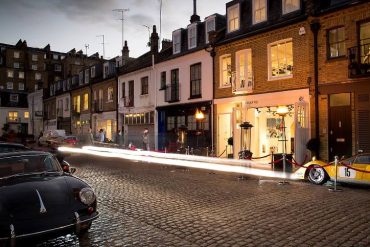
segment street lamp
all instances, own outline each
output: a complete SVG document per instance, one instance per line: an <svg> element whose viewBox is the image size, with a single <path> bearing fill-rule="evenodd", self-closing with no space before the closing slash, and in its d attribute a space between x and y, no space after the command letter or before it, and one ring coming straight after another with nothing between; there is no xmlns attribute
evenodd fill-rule
<svg viewBox="0 0 370 247"><path fill-rule="evenodd" d="M198 123L199 121L199 128L196 133L197 137L197 147L199 147L199 143L198 138L199 140L199 135L201 135L203 128L202 123L205 118L205 116L203 112L197 108L195 114L195 118Z"/></svg>
<svg viewBox="0 0 370 247"><path fill-rule="evenodd" d="M282 121L280 126L282 130L282 136L280 141L284 142L283 143L283 152L282 157L283 155L283 171L285 177L286 175L286 154L287 150L286 145L287 140L286 139L286 133L285 128L286 130L285 121L285 117L289 112L289 108L286 106L278 106L276 113L277 114L282 118ZM288 184L290 183L284 180L282 181L280 181L279 184L283 185Z"/></svg>

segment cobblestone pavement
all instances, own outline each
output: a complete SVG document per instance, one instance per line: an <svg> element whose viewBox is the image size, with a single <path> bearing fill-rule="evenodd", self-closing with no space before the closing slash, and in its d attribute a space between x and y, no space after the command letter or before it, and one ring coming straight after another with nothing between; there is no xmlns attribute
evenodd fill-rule
<svg viewBox="0 0 370 247"><path fill-rule="evenodd" d="M73 235L62 237L39 244L39 246L189 246L370 246L370 187L345 186L342 193L332 193L324 186L316 186L305 182L295 181L283 186L274 181L256 177L248 177L242 181L237 174L216 173L203 170L189 169L107 158L73 156L68 159L73 166L77 167L76 175L90 183L97 193L100 218L94 222L89 234L84 238L79 240Z"/></svg>

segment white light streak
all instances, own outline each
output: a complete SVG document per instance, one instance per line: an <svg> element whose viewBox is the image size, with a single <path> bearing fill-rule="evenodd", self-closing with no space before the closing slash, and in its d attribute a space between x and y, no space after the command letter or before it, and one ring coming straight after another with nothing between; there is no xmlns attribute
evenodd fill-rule
<svg viewBox="0 0 370 247"><path fill-rule="evenodd" d="M119 158L129 160L139 161L163 165L170 165L218 171L252 175L258 176L279 178L286 179L298 179L292 174L285 174L282 172L252 168L251 165L252 161L238 160L232 160L206 157L164 153L159 153L147 151L137 151L118 149L86 146L81 149L80 148L60 147L58 151L73 153L94 155L104 157Z"/></svg>

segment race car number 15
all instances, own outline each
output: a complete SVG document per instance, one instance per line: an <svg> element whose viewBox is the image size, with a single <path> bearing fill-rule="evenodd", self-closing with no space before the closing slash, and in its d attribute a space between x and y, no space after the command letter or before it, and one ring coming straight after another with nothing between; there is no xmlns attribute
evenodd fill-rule
<svg viewBox="0 0 370 247"><path fill-rule="evenodd" d="M356 176L356 171L347 167L340 167L339 170L339 175L340 177L351 178L355 178Z"/></svg>

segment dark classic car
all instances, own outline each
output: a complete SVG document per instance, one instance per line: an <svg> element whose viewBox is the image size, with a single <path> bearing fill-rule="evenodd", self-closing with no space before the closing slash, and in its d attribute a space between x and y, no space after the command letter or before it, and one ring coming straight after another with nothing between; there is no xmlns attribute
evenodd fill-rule
<svg viewBox="0 0 370 247"><path fill-rule="evenodd" d="M31 238L53 237L73 232L79 235L86 233L91 226L93 220L98 217L96 197L94 192L89 185L80 179L72 175L75 169L71 168L68 163L64 161L61 165L54 155L46 152L32 151L23 151L25 152L2 153L0 155L0 245L5 244L13 246L20 240Z"/></svg>
<svg viewBox="0 0 370 247"><path fill-rule="evenodd" d="M30 149L21 144L14 143L0 142L0 153L11 152L25 151L30 150Z"/></svg>

